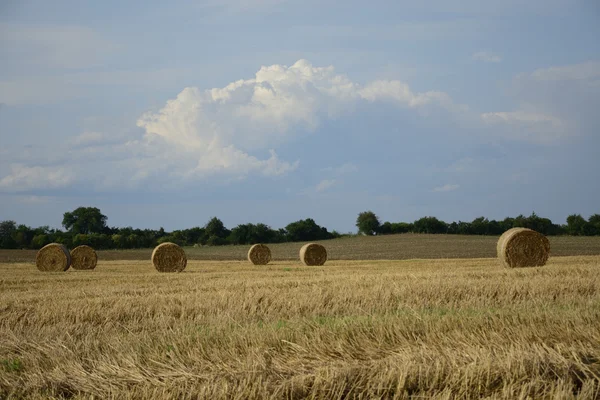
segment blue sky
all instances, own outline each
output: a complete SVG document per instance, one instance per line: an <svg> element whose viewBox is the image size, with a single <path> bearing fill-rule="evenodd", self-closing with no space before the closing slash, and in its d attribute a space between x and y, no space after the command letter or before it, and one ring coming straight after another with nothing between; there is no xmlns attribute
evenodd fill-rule
<svg viewBox="0 0 600 400"><path fill-rule="evenodd" d="M60 227L63 213L79 206L97 206L107 215L110 226L179 229L202 225L216 215L230 228L242 222L264 222L275 228L308 216L330 229L354 232L357 213L371 209L384 221L411 221L430 214L445 220L470 220L482 216L498 219L533 212L562 223L571 213L600 214L600 39L600 5L594 1L531 0L527 1L332 1L240 0L103 2L10 0L0 3L0 216L30 225Z"/></svg>

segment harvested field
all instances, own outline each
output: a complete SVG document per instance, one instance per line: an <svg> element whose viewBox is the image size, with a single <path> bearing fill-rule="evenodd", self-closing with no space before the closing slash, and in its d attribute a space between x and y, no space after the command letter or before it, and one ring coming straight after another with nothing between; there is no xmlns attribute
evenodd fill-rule
<svg viewBox="0 0 600 400"><path fill-rule="evenodd" d="M94 272L41 273L32 264L0 263L0 398L164 398L168 399L295 398L339 399L344 398L566 398L599 399L600 393L600 256L552 257L544 268L504 269L495 258L479 259L380 261L329 261L322 267L303 267L299 262L275 261L266 266L254 266L246 261L190 261L185 271L170 276L157 272L149 261L100 261Z"/></svg>
<svg viewBox="0 0 600 400"><path fill-rule="evenodd" d="M386 260L456 258L489 258L496 257L496 245L499 237L495 236L435 235L425 234L401 234L376 237L350 237L325 241L316 241L326 247L329 260ZM550 236L551 256L600 255L600 237L554 237ZM246 260L249 245L240 246L184 247L188 260ZM97 250L99 260L150 260L153 249L134 249L130 250ZM298 260L298 252L304 243L284 243L282 244L267 244L271 250L273 260ZM0 262L34 262L36 250L0 250Z"/></svg>

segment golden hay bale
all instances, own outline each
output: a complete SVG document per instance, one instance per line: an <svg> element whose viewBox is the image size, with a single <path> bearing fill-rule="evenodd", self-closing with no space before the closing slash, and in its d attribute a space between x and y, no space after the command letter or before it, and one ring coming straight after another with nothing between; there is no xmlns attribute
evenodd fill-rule
<svg viewBox="0 0 600 400"><path fill-rule="evenodd" d="M299 256L304 265L311 266L318 266L322 265L326 262L327 258L327 252L324 246L314 243L304 244L300 250Z"/></svg>
<svg viewBox="0 0 600 400"><path fill-rule="evenodd" d="M71 259L71 265L73 269L80 270L92 270L96 267L98 258L96 251L92 247L85 245L81 245L70 251Z"/></svg>
<svg viewBox="0 0 600 400"><path fill-rule="evenodd" d="M550 249L550 244L548 239L543 235L533 230L525 228L512 228L503 233L499 239L497 245L497 255L503 265L510 268L521 267L528 267L541 266L545 265L549 257Z"/></svg>
<svg viewBox="0 0 600 400"><path fill-rule="evenodd" d="M186 268L187 262L187 258L183 249L177 244L169 242L165 242L155 247L155 248L152 254L152 263L159 272L181 272Z"/></svg>
<svg viewBox="0 0 600 400"><path fill-rule="evenodd" d="M255 265L264 265L268 264L271 260L271 252L268 246L261 244L255 244L249 249L247 257L250 262Z"/></svg>
<svg viewBox="0 0 600 400"><path fill-rule="evenodd" d="M71 257L69 251L64 245L56 243L51 243L41 248L36 255L36 266L40 271L49 272L60 272L68 270L71 264Z"/></svg>

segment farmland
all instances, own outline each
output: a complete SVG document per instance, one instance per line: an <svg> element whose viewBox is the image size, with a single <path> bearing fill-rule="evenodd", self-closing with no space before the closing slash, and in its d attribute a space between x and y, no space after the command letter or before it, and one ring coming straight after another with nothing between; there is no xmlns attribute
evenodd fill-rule
<svg viewBox="0 0 600 400"><path fill-rule="evenodd" d="M371 236L357 236L316 242L325 246L328 251L328 258L334 260L388 260L458 258L487 258L496 256L496 245L498 237L486 236L426 234L401 234L375 237ZM600 236L584 237L562 236L549 236L552 256L587 255L600 255ZM238 261L245 260L250 246L220 246L186 247L187 259L196 260L217 260ZM150 260L152 249L133 249L131 250L103 250L97 252L101 260ZM268 244L275 260L297 260L300 247L303 243ZM0 262L34 262L36 250L0 250Z"/></svg>
<svg viewBox="0 0 600 400"><path fill-rule="evenodd" d="M264 267L235 260L244 256L242 247L186 249L191 259L186 270L178 274L157 273L143 252L100 252L100 262L95 271L38 272L30 262L19 262L14 255L0 263L0 398L284 398L506 398L573 398L592 399L600 397L600 249L598 238L551 238L553 256L544 268L504 269L493 258L495 238L401 235L391 238L350 238L325 242L333 259L321 267L306 267L288 259L297 257L298 244L272 245L275 261ZM410 249L399 248L398 243L413 245ZM456 240L471 240L458 246ZM118 260L118 254L131 258Z"/></svg>

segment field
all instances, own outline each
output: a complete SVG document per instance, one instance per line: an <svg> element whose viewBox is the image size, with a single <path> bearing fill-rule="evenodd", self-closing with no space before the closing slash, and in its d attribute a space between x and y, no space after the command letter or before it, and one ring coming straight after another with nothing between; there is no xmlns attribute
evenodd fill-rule
<svg viewBox="0 0 600 400"><path fill-rule="evenodd" d="M356 236L318 242L327 247L329 260L388 260L458 258L490 258L496 256L496 245L498 237L488 236L440 235L426 234L402 234L376 237ZM553 256L589 255L600 255L600 237L550 237ZM189 247L185 249L189 260L246 260L247 252L250 246L208 246L195 248ZM152 249L134 249L132 250L107 250L98 252L100 260L150 260ZM298 260L298 251L303 243L284 243L282 244L268 244L275 260ZM36 250L0 250L0 262L35 262Z"/></svg>
<svg viewBox="0 0 600 400"><path fill-rule="evenodd" d="M333 260L321 267L304 267L296 261L277 260L262 268L237 260L243 248L187 249L192 259L185 271L176 275L156 273L143 251L103 252L97 270L41 273L29 262L17 262L24 252L2 253L5 262L0 263L0 398L169 398L176 399L317 398L496 398L511 399L540 398L600 399L600 247L598 238L553 238L553 256L545 267L514 270L501 268L495 259L484 257L493 255L494 238L402 235L390 238L353 238L327 242ZM292 256L299 246L282 245L273 253ZM230 261L197 260L202 257L231 257ZM404 241L413 243L413 249L400 248ZM120 255L143 260L115 260Z"/></svg>

